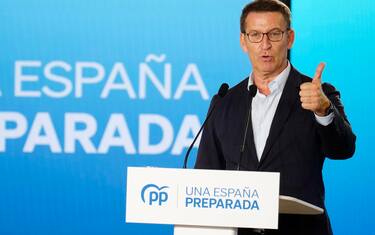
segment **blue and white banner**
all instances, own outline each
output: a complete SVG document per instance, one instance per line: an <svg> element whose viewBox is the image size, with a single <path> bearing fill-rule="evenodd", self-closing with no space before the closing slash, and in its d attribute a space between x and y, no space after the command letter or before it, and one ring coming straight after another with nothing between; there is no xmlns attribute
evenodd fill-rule
<svg viewBox="0 0 375 235"><path fill-rule="evenodd" d="M129 167L127 177L126 222L205 226L234 228L239 227L250 227L276 229L278 225L279 203L279 182L280 174L273 172L220 171L210 170L198 170L142 167Z"/></svg>

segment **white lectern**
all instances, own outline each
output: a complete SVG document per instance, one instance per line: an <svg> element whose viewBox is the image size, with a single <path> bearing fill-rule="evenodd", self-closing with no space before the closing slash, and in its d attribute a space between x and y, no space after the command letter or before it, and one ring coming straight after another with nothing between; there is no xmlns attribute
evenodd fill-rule
<svg viewBox="0 0 375 235"><path fill-rule="evenodd" d="M175 224L174 235L181 235L237 235L237 227L242 227L266 229L278 229L278 213L315 214L323 213L323 209L298 199L286 196L279 196L279 173L267 172L233 171L207 170L161 168L140 167L129 167L127 174L126 222L139 223Z"/></svg>

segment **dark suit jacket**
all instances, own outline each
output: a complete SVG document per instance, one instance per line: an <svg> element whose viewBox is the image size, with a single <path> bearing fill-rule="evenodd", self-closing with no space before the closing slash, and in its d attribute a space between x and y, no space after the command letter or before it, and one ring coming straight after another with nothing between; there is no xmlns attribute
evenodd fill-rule
<svg viewBox="0 0 375 235"><path fill-rule="evenodd" d="M300 85L305 82L310 82L312 79L300 73L292 67L277 108L260 162L256 155L251 122L249 126L245 150L240 162L240 149L244 135L245 121L250 102L250 97L247 89L248 77L230 90L224 98L214 97L211 105L216 102L216 107L204 130L199 147L195 168L210 169L226 169L231 170L236 169L239 163L241 170L258 171L280 172L280 194L296 197L323 208L325 193L322 175L322 169L325 158L338 159L345 159L352 156L355 150L355 137L345 115L339 92L332 86L326 83L322 85L323 90L334 106L335 117L331 125L325 126L318 124L312 112L302 108L299 95ZM314 216L302 216L280 215L279 222L279 231L270 231L277 234L314 234L319 235L332 234L328 217L325 212L324 215Z"/></svg>

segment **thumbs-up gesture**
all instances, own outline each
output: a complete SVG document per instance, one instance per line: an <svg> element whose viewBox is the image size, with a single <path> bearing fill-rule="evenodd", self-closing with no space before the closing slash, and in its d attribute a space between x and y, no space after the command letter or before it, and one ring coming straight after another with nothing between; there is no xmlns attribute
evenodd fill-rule
<svg viewBox="0 0 375 235"><path fill-rule="evenodd" d="M321 80L322 73L325 66L325 63L320 63L317 68L314 76L312 82L306 82L301 84L299 93L302 106L305 109L313 111L316 115L321 116L325 116L330 105L330 101L324 93L321 86L322 83Z"/></svg>

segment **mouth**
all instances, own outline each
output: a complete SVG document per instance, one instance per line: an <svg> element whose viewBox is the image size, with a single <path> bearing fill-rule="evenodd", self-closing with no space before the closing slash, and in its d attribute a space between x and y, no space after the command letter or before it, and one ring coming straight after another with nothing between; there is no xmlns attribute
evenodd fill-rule
<svg viewBox="0 0 375 235"><path fill-rule="evenodd" d="M272 60L272 56L267 55L263 55L262 57L261 55L261 60L264 62L271 62Z"/></svg>

